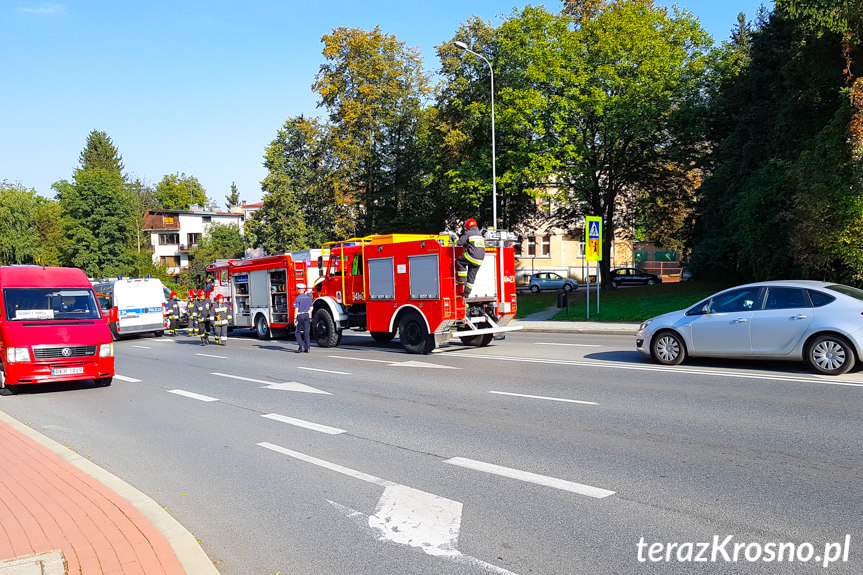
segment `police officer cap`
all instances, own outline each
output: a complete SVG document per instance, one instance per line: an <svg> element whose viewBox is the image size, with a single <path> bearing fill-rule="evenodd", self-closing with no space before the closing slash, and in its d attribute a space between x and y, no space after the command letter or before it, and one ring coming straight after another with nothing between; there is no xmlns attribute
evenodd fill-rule
<svg viewBox="0 0 863 575"><path fill-rule="evenodd" d="M297 289L300 291L305 291L306 289L306 285L302 283L298 283L297 285Z"/></svg>

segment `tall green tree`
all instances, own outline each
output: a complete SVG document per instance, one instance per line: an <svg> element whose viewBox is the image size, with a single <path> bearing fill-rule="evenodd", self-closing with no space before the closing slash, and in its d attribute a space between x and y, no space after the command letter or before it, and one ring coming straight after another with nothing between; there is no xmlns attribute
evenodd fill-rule
<svg viewBox="0 0 863 575"><path fill-rule="evenodd" d="M11 184L4 180L0 184L0 265L27 264L60 265L58 245L62 242L62 230L60 220L60 207L58 203L38 195L35 190L26 188L19 184Z"/></svg>
<svg viewBox="0 0 863 575"><path fill-rule="evenodd" d="M89 276L112 275L126 272L131 262L130 253L134 243L133 210L127 191L119 154L103 133L94 131L90 134L85 148L80 157L80 165L74 174L73 182L61 181L53 184L62 210L65 238L61 251L64 263L83 269Z"/></svg>
<svg viewBox="0 0 863 575"><path fill-rule="evenodd" d="M229 210L234 207L239 205L240 201L240 195L237 187L235 182L232 182L231 187L231 191L229 195L225 196L226 203L225 204L227 209Z"/></svg>
<svg viewBox="0 0 863 575"><path fill-rule="evenodd" d="M382 232L406 219L405 209L421 192L416 186L417 167L415 149L417 124L423 102L429 91L427 77L423 71L419 52L376 28L371 33L359 29L337 28L323 38L325 63L321 66L313 86L329 116L332 136L329 140L339 171L337 197L354 200L357 219L356 233Z"/></svg>
<svg viewBox="0 0 863 575"><path fill-rule="evenodd" d="M205 190L195 176L188 176L184 173L167 174L155 187L155 197L161 208L175 210L188 210L191 205L206 206L210 203Z"/></svg>

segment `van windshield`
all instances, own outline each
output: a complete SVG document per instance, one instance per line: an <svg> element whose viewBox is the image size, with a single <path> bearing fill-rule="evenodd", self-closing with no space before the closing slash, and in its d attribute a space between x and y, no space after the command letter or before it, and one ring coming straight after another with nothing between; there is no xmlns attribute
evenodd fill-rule
<svg viewBox="0 0 863 575"><path fill-rule="evenodd" d="M6 318L10 321L68 320L75 319L97 319L101 317L97 302L91 290L70 288L4 288L3 292L5 304Z"/></svg>

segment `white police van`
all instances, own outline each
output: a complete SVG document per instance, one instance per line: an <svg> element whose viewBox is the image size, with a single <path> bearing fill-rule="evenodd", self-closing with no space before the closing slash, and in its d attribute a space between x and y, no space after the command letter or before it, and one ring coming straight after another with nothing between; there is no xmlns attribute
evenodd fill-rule
<svg viewBox="0 0 863 575"><path fill-rule="evenodd" d="M158 278L118 278L93 282L93 288L101 299L107 299L107 307L116 309L117 322L109 325L115 338L126 335L151 332L159 338L163 335L165 327L165 299L164 287Z"/></svg>

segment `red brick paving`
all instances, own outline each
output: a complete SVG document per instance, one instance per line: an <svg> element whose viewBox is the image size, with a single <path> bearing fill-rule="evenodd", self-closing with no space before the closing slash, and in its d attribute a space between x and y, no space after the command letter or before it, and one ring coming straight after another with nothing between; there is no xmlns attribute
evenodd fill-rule
<svg viewBox="0 0 863 575"><path fill-rule="evenodd" d="M0 562L18 557L60 549L64 554L70 575L187 575L167 540L134 506L101 483L51 451L0 420Z"/></svg>

